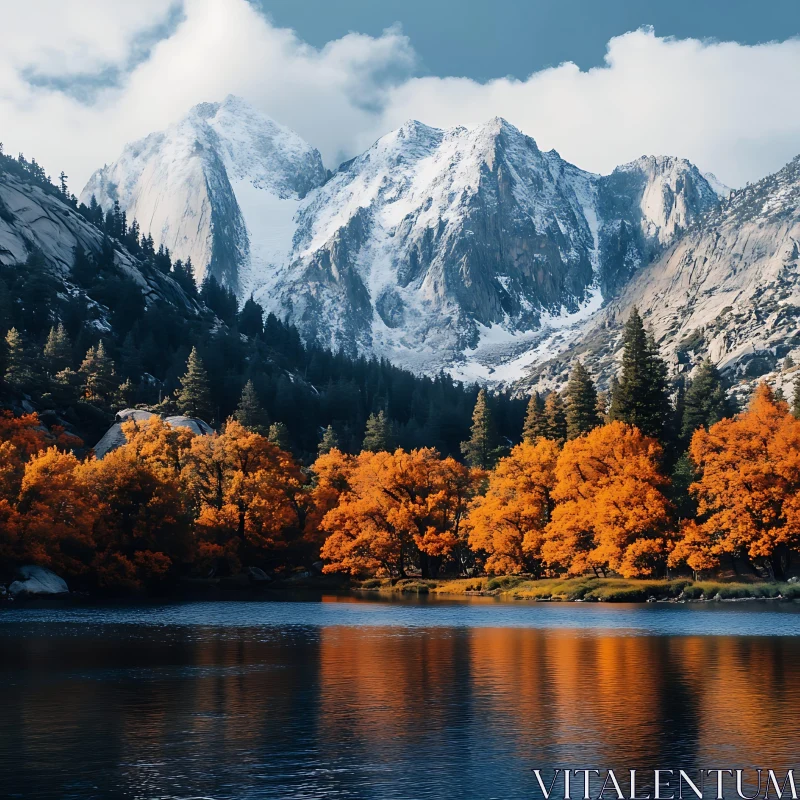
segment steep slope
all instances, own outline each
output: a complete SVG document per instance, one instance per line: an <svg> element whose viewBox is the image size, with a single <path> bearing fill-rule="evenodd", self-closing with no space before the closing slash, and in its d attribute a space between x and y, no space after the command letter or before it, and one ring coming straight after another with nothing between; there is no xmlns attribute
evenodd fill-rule
<svg viewBox="0 0 800 800"><path fill-rule="evenodd" d="M76 248L95 258L99 258L104 246L104 234L81 216L61 195L54 187L44 182L32 180L14 159L0 156L0 266L24 265L32 254L40 254L50 272L69 286ZM146 303L162 300L191 315L198 313L200 307L169 277L145 263L137 260L118 243L105 241L113 248L113 261L119 273L139 287Z"/></svg>
<svg viewBox="0 0 800 800"><path fill-rule="evenodd" d="M319 153L291 131L268 118L238 98L230 96L222 103L204 103L195 107L176 125L127 146L118 160L95 172L80 196L88 206L92 194L105 209L118 201L130 220L136 217L143 231L170 249L174 258L191 259L199 283L208 271L246 297L289 252L294 230L292 219L301 198L325 180L326 174Z"/></svg>
<svg viewBox="0 0 800 800"><path fill-rule="evenodd" d="M653 263L636 275L622 294L604 309L562 355L535 371L525 382L545 384L562 379L569 357L579 353L607 380L619 356L621 326L634 305L639 308L676 373L688 372L701 357L709 356L746 393L755 380L766 377L778 385L795 377L792 369L781 371L787 354L800 364L800 156L777 173L734 193L720 210L707 216Z"/></svg>

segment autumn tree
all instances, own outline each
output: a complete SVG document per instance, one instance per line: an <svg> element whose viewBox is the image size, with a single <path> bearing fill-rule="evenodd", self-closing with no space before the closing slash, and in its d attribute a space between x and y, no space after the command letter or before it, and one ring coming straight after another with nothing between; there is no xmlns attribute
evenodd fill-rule
<svg viewBox="0 0 800 800"><path fill-rule="evenodd" d="M184 481L190 492L195 511L202 559L210 565L225 563L230 570L243 565L266 566L276 551L285 548L289 542L302 536L308 511L305 487L307 478L291 456L264 437L247 429L234 419L229 419L220 435L194 437L183 474Z"/></svg>
<svg viewBox="0 0 800 800"><path fill-rule="evenodd" d="M164 580L190 562L193 547L189 501L180 481L180 475L186 461L194 434L189 428L170 426L155 416L147 422L127 422L122 426L127 442L98 460L88 462L89 475L98 513L94 536L97 548L94 567L99 585L106 588L135 588Z"/></svg>
<svg viewBox="0 0 800 800"><path fill-rule="evenodd" d="M473 501L465 524L469 532L470 547L487 555L485 567L489 573L541 573L541 550L545 528L549 521L553 510L552 491L555 484L555 470L559 449L555 442L541 437L534 443L524 442L512 449L509 456L500 460L494 471L490 474L486 493Z"/></svg>
<svg viewBox="0 0 800 800"><path fill-rule="evenodd" d="M693 530L693 541L683 545L673 557L673 562L684 560L691 565L690 558L705 559L705 565L718 562L719 556L725 553L761 563L776 579L783 579L791 550L800 546L800 422L790 414L786 404L775 400L772 390L763 382L758 388L747 411L733 419L723 419L706 430L699 428L691 440L690 455L700 476L691 488L698 500L697 530Z"/></svg>
<svg viewBox="0 0 800 800"><path fill-rule="evenodd" d="M195 346L193 347L188 358L186 373L180 378L181 388L177 394L177 401L180 412L186 416L199 418L208 421L214 418L209 381L207 373Z"/></svg>
<svg viewBox="0 0 800 800"><path fill-rule="evenodd" d="M643 434L664 440L665 428L670 412L666 365L660 356L654 338L646 332L639 311L634 307L625 326L623 336L624 347L621 377L612 395L609 416L611 420L620 421L637 427Z"/></svg>
<svg viewBox="0 0 800 800"><path fill-rule="evenodd" d="M341 495L339 503L323 517L322 528L329 533L322 550L328 572L344 571L352 574L379 572L391 576L405 577L411 565L419 565L423 577L435 577L445 559L453 555L463 539L462 522L472 490L470 471L451 458L443 459L431 447L407 452L398 449L394 453L361 451L347 479L348 489Z"/></svg>
<svg viewBox="0 0 800 800"><path fill-rule="evenodd" d="M571 440L593 429L601 424L597 411L597 392L588 372L580 361L576 361L571 373L567 387L566 416L566 438Z"/></svg>
<svg viewBox="0 0 800 800"><path fill-rule="evenodd" d="M547 424L544 411L544 402L538 392L534 392L528 401L522 434L523 441L530 444L534 444L538 438L547 436Z"/></svg>
<svg viewBox="0 0 800 800"><path fill-rule="evenodd" d="M542 548L543 557L551 566L564 568L571 574L582 574L590 569L597 573L617 572L627 578L658 574L666 561L670 508L665 493L667 482L660 471L661 447L652 437L645 436L635 427L619 422L613 422L565 444L555 469L556 481L552 496L556 503Z"/></svg>
<svg viewBox="0 0 800 800"><path fill-rule="evenodd" d="M498 442L493 419L488 403L488 397L485 389L480 389L473 412L470 438L461 444L461 450L467 461L473 468L489 469L496 462Z"/></svg>

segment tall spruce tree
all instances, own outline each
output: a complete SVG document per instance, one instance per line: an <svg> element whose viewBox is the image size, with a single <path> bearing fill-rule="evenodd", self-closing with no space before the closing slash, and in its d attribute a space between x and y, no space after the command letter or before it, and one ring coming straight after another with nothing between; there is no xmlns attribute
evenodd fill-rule
<svg viewBox="0 0 800 800"><path fill-rule="evenodd" d="M646 435L664 440L671 411L667 383L667 368L659 353L652 335L648 335L638 310L634 307L625 326L623 337L624 344L622 373L612 398L609 416L611 420L617 420L636 426Z"/></svg>
<svg viewBox="0 0 800 800"><path fill-rule="evenodd" d="M384 410L380 410L377 414L371 414L367 421L365 435L362 446L362 450L373 452L389 451L393 450L393 439L391 427L391 423Z"/></svg>
<svg viewBox="0 0 800 800"><path fill-rule="evenodd" d="M338 436L332 426L328 425L324 432L318 447L318 455L324 455L335 449L339 449L340 445Z"/></svg>
<svg viewBox="0 0 800 800"><path fill-rule="evenodd" d="M287 426L282 422L275 422L270 425L267 437L270 442L282 450L289 452L291 448L291 442Z"/></svg>
<svg viewBox="0 0 800 800"><path fill-rule="evenodd" d="M538 392L534 392L531 396L528 403L523 427L522 436L523 441L527 443L535 443L538 438L547 437L547 424L544 409L544 402L541 396Z"/></svg>
<svg viewBox="0 0 800 800"><path fill-rule="evenodd" d="M7 333L5 339L5 369L4 378L6 383L18 392L32 391L36 382L36 370L23 341L22 336L16 328L11 328Z"/></svg>
<svg viewBox="0 0 800 800"><path fill-rule="evenodd" d="M238 406L234 414L235 419L246 428L262 435L267 435L269 430L269 420L266 412L261 405L252 380L248 380L243 389Z"/></svg>
<svg viewBox="0 0 800 800"><path fill-rule="evenodd" d="M494 424L485 389L480 389L473 412L470 438L461 444L461 450L467 462L474 467L484 469L490 469L497 460L498 454L497 448L498 442Z"/></svg>
<svg viewBox="0 0 800 800"><path fill-rule="evenodd" d="M705 359L699 366L682 399L683 409L681 424L681 440L687 445L696 429L709 427L724 418L733 416L734 410L729 400L723 379L717 368L709 359Z"/></svg>
<svg viewBox="0 0 800 800"><path fill-rule="evenodd" d="M59 323L56 327L50 329L43 352L47 373L51 378L63 370L72 366L72 346L63 324Z"/></svg>
<svg viewBox="0 0 800 800"><path fill-rule="evenodd" d="M597 411L597 391L588 372L580 361L576 361L567 386L566 431L566 438L570 440L577 438L583 434L587 433L601 424Z"/></svg>
<svg viewBox="0 0 800 800"><path fill-rule="evenodd" d="M795 379L793 386L793 390L792 407L791 406L792 413L796 418L800 419L800 377Z"/></svg>
<svg viewBox="0 0 800 800"><path fill-rule="evenodd" d="M117 385L114 363L107 353L102 339L97 347L91 347L86 354L80 368L80 373L82 378L84 398L95 404L105 405L110 402Z"/></svg>
<svg viewBox="0 0 800 800"><path fill-rule="evenodd" d="M181 388L177 394L177 402L180 412L186 416L199 418L209 422L213 417L213 408L209 382L207 373L197 351L196 347L193 347L187 361L187 372L180 378Z"/></svg>
<svg viewBox="0 0 800 800"><path fill-rule="evenodd" d="M567 425L566 410L564 402L560 395L556 392L551 392L547 397L545 401L546 438L562 443L566 440L567 434Z"/></svg>

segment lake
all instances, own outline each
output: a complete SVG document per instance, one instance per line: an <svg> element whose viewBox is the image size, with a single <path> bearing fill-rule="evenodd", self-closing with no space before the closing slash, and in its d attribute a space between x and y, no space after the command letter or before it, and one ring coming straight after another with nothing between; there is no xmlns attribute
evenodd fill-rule
<svg viewBox="0 0 800 800"><path fill-rule="evenodd" d="M0 798L293 798L450 798L541 798L532 768L601 768L800 767L800 604L753 603L676 605L505 603L493 601L381 600L324 597L302 601L205 602L58 609L10 608L0 611Z"/></svg>

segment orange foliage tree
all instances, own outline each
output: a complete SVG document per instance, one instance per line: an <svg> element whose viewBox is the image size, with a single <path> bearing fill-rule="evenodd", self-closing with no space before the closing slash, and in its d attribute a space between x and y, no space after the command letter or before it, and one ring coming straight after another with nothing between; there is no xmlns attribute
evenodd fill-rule
<svg viewBox="0 0 800 800"><path fill-rule="evenodd" d="M726 553L760 561L777 580L784 577L790 551L800 546L800 422L790 414L786 403L776 400L767 384L760 384L747 411L733 419L725 419L705 430L696 431L691 442L690 455L701 477L690 487L698 501L698 522L686 529L682 540L671 554L671 563L685 562L695 569L706 569L717 566L720 554Z"/></svg>
<svg viewBox="0 0 800 800"><path fill-rule="evenodd" d="M485 568L490 574L530 572L538 575L541 571L541 551L544 531L553 510L552 491L555 484L555 469L560 447L553 441L541 437L535 443L523 443L515 447L509 456L501 460L494 471L489 474L487 492L474 500L465 524L469 532L469 542L471 549L487 553Z"/></svg>
<svg viewBox="0 0 800 800"><path fill-rule="evenodd" d="M264 437L247 429L234 419L229 419L221 434L208 437L197 437L192 441L188 459L183 470L183 478L190 492L197 517L197 527L201 558L207 566L226 564L228 569L236 569L248 561L264 562L274 550L284 548L293 540L299 540L304 532L309 508L306 477L292 456L275 446Z"/></svg>
<svg viewBox="0 0 800 800"><path fill-rule="evenodd" d="M582 574L591 569L597 574L612 570L626 577L638 577L657 574L666 561L670 506L664 494L667 482L659 467L662 451L657 442L634 427L621 422L612 422L566 444L556 466L556 484L552 493L556 505L546 530L542 553L546 563L566 569L571 574Z"/></svg>
<svg viewBox="0 0 800 800"><path fill-rule="evenodd" d="M470 470L451 458L442 459L433 448L425 448L408 452L398 449L393 453L363 451L355 460L347 480L348 488L343 492L337 505L325 514L321 526L330 533L322 549L322 557L329 562L324 569L329 572L342 571L353 573L380 572L387 575L405 577L409 567L419 565L424 577L435 576L445 559L455 554L463 539L461 524L474 487Z"/></svg>
<svg viewBox="0 0 800 800"><path fill-rule="evenodd" d="M173 428L156 417L144 423L130 422L122 426L127 442L101 459L86 462L88 485L99 513L95 527L97 552L94 565L99 585L108 588L132 588L162 580L188 563L192 554L192 537L190 508L179 477L195 434L186 428Z"/></svg>

